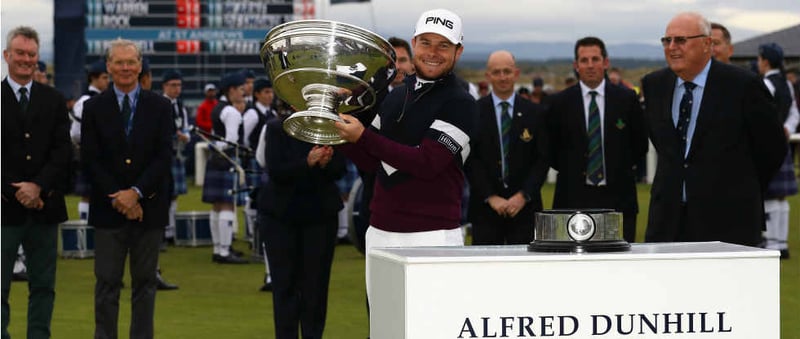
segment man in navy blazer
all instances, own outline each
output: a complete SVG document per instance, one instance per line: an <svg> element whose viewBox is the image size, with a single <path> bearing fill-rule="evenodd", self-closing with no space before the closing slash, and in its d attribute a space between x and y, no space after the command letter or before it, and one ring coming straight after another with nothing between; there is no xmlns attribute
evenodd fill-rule
<svg viewBox="0 0 800 339"><path fill-rule="evenodd" d="M579 83L551 97L548 114L552 167L558 171L553 207L577 209L594 208L612 209L623 213L623 238L629 242L635 241L638 207L635 181L636 163L647 153L648 145L643 122L642 110L635 92L625 87L612 84L604 76L610 64L605 46L602 40L595 37L585 37L576 42L574 51L575 57L574 66L579 78ZM592 125L597 128L596 143L592 142ZM592 124L592 108L596 108L597 117L596 124ZM591 146L597 147L597 157L593 158Z"/></svg>
<svg viewBox="0 0 800 339"><path fill-rule="evenodd" d="M2 161L2 238L2 338L9 338L8 330L10 309L8 301L13 267L21 244L27 257L29 300L28 304L27 333L29 338L49 338L55 293L55 285L58 233L57 224L67 219L64 197L71 156L71 144L69 138L69 122L64 97L51 87L32 80L37 66L39 43L38 33L31 28L22 26L9 32L3 55L8 67L8 77L2 81Z"/></svg>
<svg viewBox="0 0 800 339"><path fill-rule="evenodd" d="M295 139L283 130L283 117L267 121L265 136L264 158L269 179L259 192L259 206L261 234L269 262L269 267L272 277L275 338L322 338L326 320L328 289L338 226L338 212L343 206L336 183L345 173L345 159L343 154L328 146L315 145Z"/></svg>
<svg viewBox="0 0 800 339"><path fill-rule="evenodd" d="M696 13L680 13L671 20L661 41L668 67L649 74L643 78L646 120L651 140L658 153L656 175L652 186L648 225L645 240L649 242L693 241L722 241L753 246L759 244L764 223L763 193L769 181L780 166L786 153L787 141L775 107L763 82L754 74L742 69L717 62L711 58L711 26L704 17Z"/></svg>
<svg viewBox="0 0 800 339"><path fill-rule="evenodd" d="M115 85L104 92L93 97L85 103L82 124L81 160L91 182L91 201L89 223L95 227L95 324L95 338L116 338L120 290L126 256L130 252L131 289L132 287L130 338L152 338L156 288L157 284L156 271L159 249L165 227L168 223L168 212L170 201L170 167L172 160L172 139L174 127L170 102L162 96L141 88L138 81L142 57L138 47L133 41L117 39L110 45L107 56L107 67Z"/></svg>
<svg viewBox="0 0 800 339"><path fill-rule="evenodd" d="M472 245L528 244L533 240L534 213L542 210L540 190L549 169L547 162L544 111L539 105L517 95L513 89L521 71L516 67L513 55L507 51L498 51L491 54L487 62L486 78L492 83L492 93L478 100L480 125L484 127L472 145L472 154L466 164L466 170L470 185L470 196L468 219L472 224ZM505 120L507 128L506 139L502 138Z"/></svg>

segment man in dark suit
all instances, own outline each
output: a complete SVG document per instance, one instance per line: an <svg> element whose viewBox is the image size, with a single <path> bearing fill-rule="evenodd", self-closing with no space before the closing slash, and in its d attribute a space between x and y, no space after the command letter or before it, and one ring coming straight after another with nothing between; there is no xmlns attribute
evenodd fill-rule
<svg viewBox="0 0 800 339"><path fill-rule="evenodd" d="M262 237L268 258L273 284L273 305L275 338L298 338L298 327L303 338L322 338L325 324L329 281L338 225L338 212L343 206L336 183L345 173L345 157L330 146L313 145L290 137L282 128L283 119L272 119L267 123L266 142L264 153L269 179L259 193L259 209Z"/></svg>
<svg viewBox="0 0 800 339"><path fill-rule="evenodd" d="M605 79L605 73L610 64L604 42L596 37L585 37L576 42L574 50L574 66L580 82L551 97L548 118L552 163L552 167L558 171L553 207L574 209L597 208L612 209L623 213L623 238L629 242L634 242L638 209L635 179L637 161L646 154L648 145L643 122L642 110L635 92L622 86L614 85Z"/></svg>
<svg viewBox="0 0 800 339"><path fill-rule="evenodd" d="M492 93L478 100L480 112L480 125L484 127L475 141L466 169L471 190L468 214L468 219L472 224L472 245L526 244L533 240L534 212L542 210L540 190L548 172L546 139L544 132L545 123L543 108L515 94L514 85L520 74L512 54L507 51L498 51L491 54L487 62L486 77L492 85Z"/></svg>
<svg viewBox="0 0 800 339"><path fill-rule="evenodd" d="M645 240L649 242L692 241L722 241L753 246L759 244L764 223L763 193L769 181L780 166L786 153L787 142L776 109L764 84L755 74L711 59L711 27L707 20L697 13L680 13L671 20L661 41L664 47L664 54L669 67L649 74L643 80L646 120L651 140L658 153L656 175L652 186L648 225Z"/></svg>
<svg viewBox="0 0 800 339"><path fill-rule="evenodd" d="M85 102L82 129L81 161L91 180L91 201L89 223L95 227L95 324L95 338L117 338L119 299L126 256L130 252L131 292L131 315L130 338L152 338L156 288L157 284L156 272L159 250L168 216L170 201L170 167L172 160L172 137L175 133L170 102L162 96L141 88L137 79L142 67L141 51L133 41L117 39L111 43L107 56L107 68L114 81L114 86Z"/></svg>
<svg viewBox="0 0 800 339"><path fill-rule="evenodd" d="M12 272L18 249L21 243L27 257L28 286L29 292L27 332L29 338L49 338L55 291L57 244L57 224L68 219L63 195L68 177L71 155L71 145L69 137L69 122L64 98L54 88L33 81L34 72L37 66L39 43L37 31L25 26L13 29L8 35L6 48L3 55L8 67L8 77L2 81L2 219L1 223L2 238L2 338L10 338L8 331L10 308L8 301Z"/></svg>

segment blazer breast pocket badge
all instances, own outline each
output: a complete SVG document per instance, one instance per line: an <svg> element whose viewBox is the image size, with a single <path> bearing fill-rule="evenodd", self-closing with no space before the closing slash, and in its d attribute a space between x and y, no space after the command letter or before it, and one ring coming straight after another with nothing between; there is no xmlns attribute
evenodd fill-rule
<svg viewBox="0 0 800 339"><path fill-rule="evenodd" d="M619 117L615 125L619 130L620 130L624 129L626 125L622 119L620 118Z"/></svg>
<svg viewBox="0 0 800 339"><path fill-rule="evenodd" d="M533 137L528 128L524 128L524 129L521 135L520 134L520 138L523 142L527 142L526 143L532 140L532 136Z"/></svg>

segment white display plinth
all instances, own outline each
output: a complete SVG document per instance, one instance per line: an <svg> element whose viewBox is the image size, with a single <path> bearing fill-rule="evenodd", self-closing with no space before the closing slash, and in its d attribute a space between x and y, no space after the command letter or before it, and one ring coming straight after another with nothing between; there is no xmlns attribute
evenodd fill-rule
<svg viewBox="0 0 800 339"><path fill-rule="evenodd" d="M690 243L633 244L629 252L576 254L528 252L525 246L432 247L376 249L371 255L372 263L370 275L371 295L370 326L372 339L406 338L535 338L545 337L568 338L707 338L778 339L780 330L779 315L779 252L717 242Z"/></svg>

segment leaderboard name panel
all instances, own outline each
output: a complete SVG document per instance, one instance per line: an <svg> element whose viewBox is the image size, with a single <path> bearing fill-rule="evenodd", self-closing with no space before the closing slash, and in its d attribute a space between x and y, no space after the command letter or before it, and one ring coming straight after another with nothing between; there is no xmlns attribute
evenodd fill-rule
<svg viewBox="0 0 800 339"><path fill-rule="evenodd" d="M160 89L160 78L166 70L177 69L182 73L184 81L183 96L187 99L201 99L203 86L209 82L217 83L223 74L242 69L250 69L263 76L264 72L258 55L262 39L272 27L299 18L295 13L295 4L303 13L307 0L278 0L87 0L86 22L87 64L103 57L111 41L119 37L132 40L138 44L149 61L153 77L153 88Z"/></svg>

